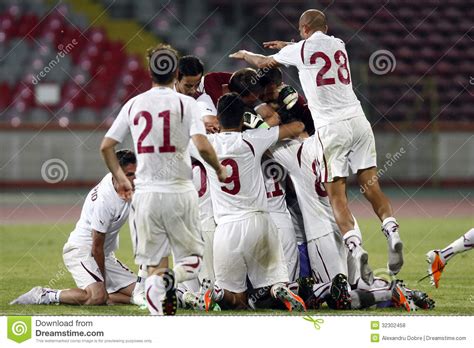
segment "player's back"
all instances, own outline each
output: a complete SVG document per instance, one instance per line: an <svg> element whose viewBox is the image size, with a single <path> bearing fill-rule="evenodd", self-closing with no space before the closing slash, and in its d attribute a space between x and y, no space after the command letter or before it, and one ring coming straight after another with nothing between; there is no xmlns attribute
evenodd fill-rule
<svg viewBox="0 0 474 348"><path fill-rule="evenodd" d="M261 168L261 159L264 152L278 140L279 128L249 130L243 133L237 132L228 132L208 135L209 140L215 149L220 163L227 168L229 176L224 183L218 182L215 171L208 171L210 181L212 202L216 221L219 224L243 219L254 213L268 211L265 186Z"/></svg>
<svg viewBox="0 0 474 348"><path fill-rule="evenodd" d="M300 208L303 215L306 236L307 240L315 239L338 230L334 217L327 193L322 185L319 167L319 163L322 159L316 152L317 146L313 143L318 140L314 135L304 141L290 140L276 146L271 149L274 158L286 168L290 173L291 178L294 185Z"/></svg>
<svg viewBox="0 0 474 348"><path fill-rule="evenodd" d="M199 114L196 101L192 98L176 92L169 88L155 87L132 99L129 103L129 123L137 157L137 177L135 181L136 191L161 192L183 192L193 190L191 161L188 151L188 146L191 135L197 133L194 129L199 121Z"/></svg>
<svg viewBox="0 0 474 348"><path fill-rule="evenodd" d="M348 57L344 42L339 39L317 31L307 39L285 47L273 56L279 63L293 65L298 68L300 80L313 118L316 129L325 125L358 116L364 116L360 103L353 90Z"/></svg>

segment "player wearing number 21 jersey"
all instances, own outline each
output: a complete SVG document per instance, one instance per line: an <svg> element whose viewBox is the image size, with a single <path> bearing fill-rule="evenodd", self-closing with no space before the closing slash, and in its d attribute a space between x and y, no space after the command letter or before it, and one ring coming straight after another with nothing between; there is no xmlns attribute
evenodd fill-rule
<svg viewBox="0 0 474 348"><path fill-rule="evenodd" d="M208 139L215 149L220 163L227 168L228 178L222 183L218 182L217 177L212 171L208 171L214 217L217 224L214 239L214 267L216 282L214 289L205 295L206 309L209 309L211 302L217 302L222 308L247 308L247 276L254 288L273 287L273 296L285 302L289 309L304 309L304 304L284 285L288 280L288 273L285 265L282 247L276 228L269 215L264 181L260 165L263 153L281 138L300 133L304 127L302 123L297 122L281 127L251 130L242 133L244 103L236 93L229 93L220 98L218 104L218 113L221 133L207 135Z"/></svg>
<svg viewBox="0 0 474 348"><path fill-rule="evenodd" d="M192 181L192 170L188 147L191 138L202 158L207 161L220 180L225 180L225 169L219 164L214 150L207 140L196 101L192 98L176 92L172 90L177 74L177 52L169 46L159 45L148 52L151 76L153 80L153 88L129 100L122 109L104 138L101 148L102 153L107 164L117 181L123 185L123 192L126 197L129 189L122 179L123 172L117 169L115 163L109 154L116 144L122 142L127 134L131 133L137 157L137 176L130 214L130 224L136 264L148 266L149 277L145 281L148 308L153 315L175 314L177 305L175 284L196 278L201 265L203 249L198 212L198 197ZM174 262L174 270L168 269L168 257L172 251Z"/></svg>

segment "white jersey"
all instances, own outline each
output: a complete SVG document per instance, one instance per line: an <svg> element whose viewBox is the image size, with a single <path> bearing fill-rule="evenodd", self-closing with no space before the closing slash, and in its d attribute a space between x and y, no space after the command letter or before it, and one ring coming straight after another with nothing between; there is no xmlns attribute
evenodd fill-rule
<svg viewBox="0 0 474 348"><path fill-rule="evenodd" d="M287 171L278 162L264 154L262 161L262 171L265 182L268 210L271 213L276 213L289 214L285 198L286 194L286 181L285 183Z"/></svg>
<svg viewBox="0 0 474 348"><path fill-rule="evenodd" d="M207 169L211 190L211 196L216 224L220 224L244 219L257 212L268 212L266 193L261 167L261 160L264 152L278 141L279 127L274 127L267 129L257 129L244 132L228 132L207 135L209 140L215 149L220 163L227 168L229 176L224 183L219 182L215 171Z"/></svg>
<svg viewBox="0 0 474 348"><path fill-rule="evenodd" d="M293 140L285 141L270 149L273 156L276 160L288 170L293 183L300 208L303 216L305 233L307 241L321 237L329 233L338 232L339 230L335 220L328 196L321 181L319 165L322 155L320 156L316 153L317 149L315 142L317 139L314 135L304 141Z"/></svg>
<svg viewBox="0 0 474 348"><path fill-rule="evenodd" d="M193 175L193 183L195 188L198 193L199 201L199 216L203 229L209 223L213 224L213 210L210 192L210 186L208 178L207 170L204 164L205 162L198 154L197 149L191 144L192 148L191 152L193 153L192 161Z"/></svg>
<svg viewBox="0 0 474 348"><path fill-rule="evenodd" d="M148 192L186 192L194 190L192 179L192 170L188 147L190 136L197 134L205 134L204 125L200 118L199 108L196 101L192 98L176 92L169 88L161 87L155 87L129 100L123 107L106 136L121 142L130 130L133 139L137 162L136 180L134 181L137 193Z"/></svg>
<svg viewBox="0 0 474 348"><path fill-rule="evenodd" d="M276 61L287 66L294 66L298 68L300 81L311 112L316 129L331 123L359 116L365 116L362 108L353 90L347 51L342 40L318 31L305 40L286 46L273 56Z"/></svg>
<svg viewBox="0 0 474 348"><path fill-rule="evenodd" d="M92 231L94 230L105 234L104 252L106 255L111 253L118 248L119 238L119 230L126 223L129 213L130 203L125 201L120 198L113 185L111 172L100 181L100 183L89 192L86 198L82 209L80 218L75 228L69 237L68 242L73 245L92 247Z"/></svg>
<svg viewBox="0 0 474 348"><path fill-rule="evenodd" d="M217 116L217 110L211 98L207 93L204 92L196 98L196 100L200 109L201 115L201 117L208 116Z"/></svg>

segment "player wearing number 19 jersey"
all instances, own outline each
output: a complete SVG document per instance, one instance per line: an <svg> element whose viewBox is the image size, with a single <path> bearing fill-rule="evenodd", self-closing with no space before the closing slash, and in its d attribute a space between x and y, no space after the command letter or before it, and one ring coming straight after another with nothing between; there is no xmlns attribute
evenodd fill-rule
<svg viewBox="0 0 474 348"><path fill-rule="evenodd" d="M174 314L177 306L175 284L196 278L201 265L203 246L198 215L197 193L192 182L192 170L188 147L191 138L200 154L217 173L219 180L225 179L225 170L218 162L215 152L205 136L205 131L196 101L192 98L175 92L172 88L177 75L177 53L170 46L160 45L148 52L150 73L153 80L153 88L129 100L123 107L104 139L101 150L108 167L123 187L123 194L127 197L128 187L122 180L123 171L117 170L116 164L110 156L110 152L116 144L122 142L127 134L131 133L137 157L137 178L131 207L130 222L136 264L148 266L149 276L145 282L147 302L150 312L155 315ZM174 265L173 271L168 268L168 257L173 251Z"/></svg>
<svg viewBox="0 0 474 348"><path fill-rule="evenodd" d="M220 97L218 104L218 111L221 133L208 135L209 142L215 147L218 158L222 165L227 167L229 176L222 184L218 182L216 176L212 171L208 173L215 220L217 224L214 240L214 266L216 285L213 290L208 292L205 297L206 304L215 301L223 308L247 308L247 276L254 288L272 287L273 296L283 301L290 310L295 309L304 310L304 303L284 285L288 280L288 274L284 261L283 251L277 230L268 213L265 187L260 165L263 153L280 139L302 131L304 126L299 122L279 127L251 130L242 133L244 104L240 97L233 92Z"/></svg>
<svg viewBox="0 0 474 348"><path fill-rule="evenodd" d="M294 66L298 69L301 85L307 99L319 140L318 145L324 153L324 160L321 164L322 178L327 191L336 220L347 247L363 267L368 267L368 255L361 245L361 241L355 229L355 222L349 209L346 192L346 179L351 172L357 174L358 182L377 215L382 222L382 231L388 240L388 268L391 273L397 274L403 265L402 244L398 231L398 224L393 215L391 204L382 192L377 180L376 157L374 136L370 125L353 90L348 57L344 42L327 34L328 28L325 15L319 10L307 10L300 16L299 27L302 40L297 43L274 41L263 43L267 47L281 50L276 54L268 57L245 51L240 51L231 55L232 58L242 59L261 68L279 65ZM364 279L368 284L374 280L371 272Z"/></svg>

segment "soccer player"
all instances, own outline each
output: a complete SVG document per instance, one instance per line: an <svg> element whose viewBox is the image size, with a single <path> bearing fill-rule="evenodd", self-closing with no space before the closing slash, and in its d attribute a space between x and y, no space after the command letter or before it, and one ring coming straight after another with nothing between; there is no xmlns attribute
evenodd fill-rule
<svg viewBox="0 0 474 348"><path fill-rule="evenodd" d="M443 249L437 249L429 251L426 255L428 264L429 264L428 271L431 280L431 284L437 288L439 287L439 283L441 275L448 261L452 258L457 254L470 250L474 248L474 228L469 229L464 235L453 242Z"/></svg>
<svg viewBox="0 0 474 348"><path fill-rule="evenodd" d="M213 172L208 172L215 217L217 224L214 240L214 267L216 283L213 289L207 291L204 298L207 311L215 302L223 309L247 308L247 276L254 289L269 287L273 297L283 302L289 310L304 310L304 302L284 285L288 282L288 273L284 263L284 256L277 230L269 215L264 182L260 165L263 153L280 139L286 138L300 133L305 125L299 122L273 128L249 130L242 134L243 118L245 104L236 93L229 93L220 98L218 104L218 115L221 133L208 135L209 140L214 146L220 162L229 169L229 175L222 186Z"/></svg>
<svg viewBox="0 0 474 348"><path fill-rule="evenodd" d="M365 270L362 275L365 282L372 283L373 275L368 264L368 254L362 247L348 203L346 192L346 180L350 173L356 173L359 185L382 223L382 231L387 238L388 248L388 269L393 274L398 274L403 264L402 244L399 234L399 225L393 215L392 205L380 189L377 175L375 142L371 127L353 90L347 52L343 41L326 34L328 29L325 15L317 10L307 10L301 16L299 22L300 34L303 40L296 43L274 41L263 43L267 48L281 49L278 53L272 56L264 56L242 50L230 55L231 58L243 59L250 64L261 68L282 65L298 67L302 88L308 101L318 137L318 146L323 149L324 160L321 164L323 183L331 203L335 218L347 247Z"/></svg>
<svg viewBox="0 0 474 348"><path fill-rule="evenodd" d="M122 263L115 257L114 252L118 246L120 228L126 223L129 213L130 203L122 199L118 193L118 183L109 172L88 194L83 206L80 218L63 249L63 258L66 266L75 281L78 288L61 290L37 287L16 299L10 304L52 304L57 303L77 305L94 305L126 303L133 301L132 295L137 277ZM132 188L137 165L135 154L129 150L120 150L115 154L118 164Z"/></svg>
<svg viewBox="0 0 474 348"><path fill-rule="evenodd" d="M283 82L282 72L280 68L277 67L273 68L257 69L257 75L261 76L260 83L262 86L262 92L260 99L275 109L279 115L280 119L282 123L287 123L287 119L299 120L305 124L305 131L309 136L313 135L315 131L311 113L305 99L292 87Z"/></svg>
<svg viewBox="0 0 474 348"><path fill-rule="evenodd" d="M206 138L204 125L201 120L196 101L192 98L173 91L178 71L177 66L177 53L171 46L160 44L148 51L149 69L153 84L151 89L129 100L123 107L102 142L101 151L105 161L118 184L118 192L125 199L131 199L132 189L113 155L115 145L124 141L126 134L131 133L137 157L137 178L135 182L136 190L131 204L130 224L136 264L148 266L148 276L145 283L148 309L152 315L174 315L177 307L175 284L196 278L201 265L203 245L198 214L198 197L192 182L191 162L188 150L189 139L192 140L203 159L207 161L218 179L222 181L226 179L226 169L218 162L214 149ZM168 257L172 250L174 261L174 270L169 268Z"/></svg>
<svg viewBox="0 0 474 348"><path fill-rule="evenodd" d="M217 115L217 111L211 98L208 94L203 91L199 91L199 87L203 78L204 70L204 64L198 57L189 55L180 58L178 62L178 77L175 84L175 90L179 93L195 98L201 110L201 118L205 125L208 132L213 133L218 131L218 124L216 116Z"/></svg>

